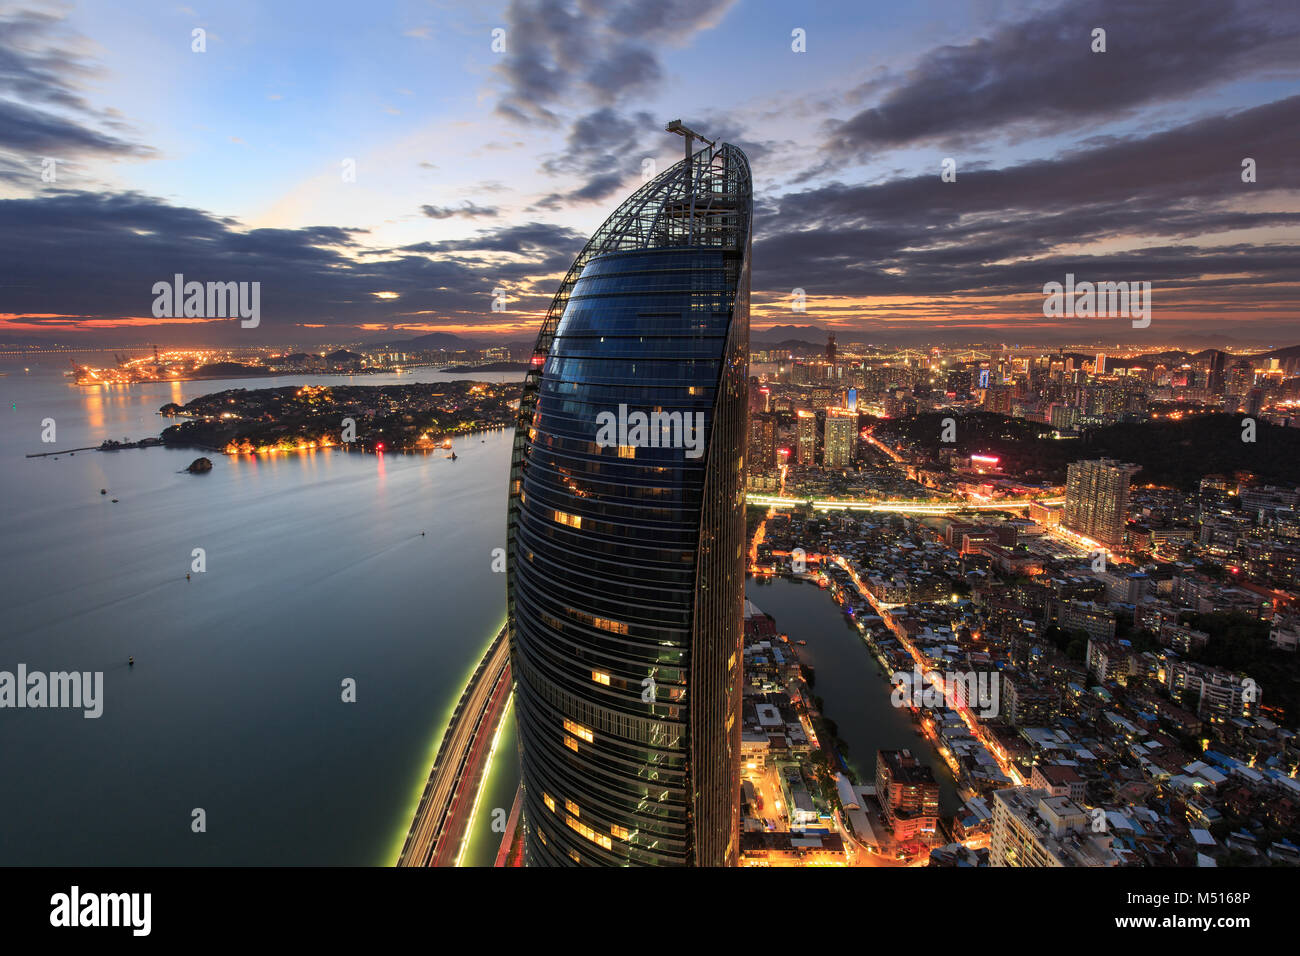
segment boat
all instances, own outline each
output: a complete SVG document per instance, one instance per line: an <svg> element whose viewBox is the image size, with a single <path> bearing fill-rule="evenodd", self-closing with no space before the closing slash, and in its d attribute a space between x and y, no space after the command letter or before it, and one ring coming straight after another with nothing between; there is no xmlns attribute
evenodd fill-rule
<svg viewBox="0 0 1300 956"><path fill-rule="evenodd" d="M454 451L453 453L447 456L446 456L449 460L456 461L458 456L457 456Z"/></svg>

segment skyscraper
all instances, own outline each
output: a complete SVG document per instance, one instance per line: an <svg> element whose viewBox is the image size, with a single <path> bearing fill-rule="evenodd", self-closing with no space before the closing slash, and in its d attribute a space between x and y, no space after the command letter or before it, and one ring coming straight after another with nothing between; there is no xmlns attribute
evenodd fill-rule
<svg viewBox="0 0 1300 956"><path fill-rule="evenodd" d="M777 423L774 415L759 414L750 416L748 447L746 455L748 468L751 473L766 472L776 467L776 453Z"/></svg>
<svg viewBox="0 0 1300 956"><path fill-rule="evenodd" d="M801 409L796 412L796 462L801 465L812 465L816 462L817 439L817 420L814 412L805 409Z"/></svg>
<svg viewBox="0 0 1300 956"><path fill-rule="evenodd" d="M741 656L745 535L743 511L752 187L746 156L728 143L692 151L692 132L670 125L687 136L687 158L635 191L595 233L567 273L542 326L524 386L510 476L508 522L508 609L522 776L526 863L530 865L734 865L738 855ZM617 440L601 430L617 418Z"/></svg>
<svg viewBox="0 0 1300 956"><path fill-rule="evenodd" d="M1207 386L1211 395L1222 395L1224 388L1224 371L1227 354L1221 350L1212 350Z"/></svg>
<svg viewBox="0 0 1300 956"><path fill-rule="evenodd" d="M1072 462L1068 468L1064 527L1101 543L1109 549L1117 549L1122 545L1126 523L1130 481L1139 466L1106 459Z"/></svg>
<svg viewBox="0 0 1300 956"><path fill-rule="evenodd" d="M857 416L842 409L827 409L824 430L823 453L823 466L829 468L846 468L852 463L857 437Z"/></svg>

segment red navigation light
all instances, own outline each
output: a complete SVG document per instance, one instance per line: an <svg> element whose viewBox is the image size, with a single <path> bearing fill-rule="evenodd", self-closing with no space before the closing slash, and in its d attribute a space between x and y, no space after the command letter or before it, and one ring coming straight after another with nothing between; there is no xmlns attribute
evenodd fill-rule
<svg viewBox="0 0 1300 956"><path fill-rule="evenodd" d="M541 355L534 355L530 363L534 366L538 366L544 364L545 356Z"/></svg>
<svg viewBox="0 0 1300 956"><path fill-rule="evenodd" d="M385 448L385 444L381 442L376 445L377 451L382 452Z"/></svg>

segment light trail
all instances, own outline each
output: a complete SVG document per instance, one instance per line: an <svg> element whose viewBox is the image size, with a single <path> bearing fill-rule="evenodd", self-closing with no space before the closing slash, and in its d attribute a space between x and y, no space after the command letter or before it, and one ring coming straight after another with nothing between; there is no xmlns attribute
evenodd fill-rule
<svg viewBox="0 0 1300 956"><path fill-rule="evenodd" d="M1034 504L1046 506L1064 504L1065 498L1053 498L979 503L961 502L945 503L906 501L865 501L858 499L839 500L833 499L812 499L813 509L820 511L840 510L863 511L882 513L905 513L931 515L944 515L964 511L996 511L1025 509ZM749 494L746 502L753 505L782 509L801 507L808 504L809 499Z"/></svg>

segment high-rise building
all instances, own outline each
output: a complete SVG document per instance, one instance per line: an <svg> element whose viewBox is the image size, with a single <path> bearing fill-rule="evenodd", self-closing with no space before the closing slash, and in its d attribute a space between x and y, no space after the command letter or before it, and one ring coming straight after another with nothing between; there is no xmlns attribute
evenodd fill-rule
<svg viewBox="0 0 1300 956"><path fill-rule="evenodd" d="M1117 848L1107 826L1094 827L1095 811L1089 812L1065 796L1052 796L1048 790L1029 787L1019 787L996 791L993 795L993 820L988 864L993 867L1105 867L1122 865L1126 860Z"/></svg>
<svg viewBox="0 0 1300 956"><path fill-rule="evenodd" d="M1140 466L1105 459L1072 462L1068 468L1066 502L1063 526L1112 549L1118 549L1123 543L1131 478Z"/></svg>
<svg viewBox="0 0 1300 956"><path fill-rule="evenodd" d="M746 454L747 464L751 473L769 471L776 467L777 427L775 416L769 415L752 415L749 421L749 430L748 449Z"/></svg>
<svg viewBox="0 0 1300 956"><path fill-rule="evenodd" d="M921 762L908 750L882 750L877 752L876 790L885 825L892 831L895 839L902 841L927 837L937 831L939 790L931 768Z"/></svg>
<svg viewBox="0 0 1300 956"><path fill-rule="evenodd" d="M804 409L800 409L796 415L796 462L801 465L812 465L816 462L817 440L817 421L815 412Z"/></svg>
<svg viewBox="0 0 1300 956"><path fill-rule="evenodd" d="M1256 682L1247 676L1188 661L1173 661L1167 671L1166 683L1171 699L1196 709L1198 715L1219 722L1255 715L1263 694Z"/></svg>
<svg viewBox="0 0 1300 956"><path fill-rule="evenodd" d="M844 468L850 466L853 460L857 437L857 416L842 409L828 409L824 427L823 454L823 466L829 468Z"/></svg>
<svg viewBox="0 0 1300 956"><path fill-rule="evenodd" d="M510 473L507 527L507 607L522 776L525 859L529 865L734 865L738 855L742 627L745 537L744 510L752 186L746 156L729 143L692 151L690 132L675 123L669 128L687 134L687 158L637 190L601 225L573 263L547 313L525 378Z"/></svg>
<svg viewBox="0 0 1300 956"><path fill-rule="evenodd" d="M1253 367L1249 361L1243 360L1234 364L1230 371L1229 390L1234 394L1242 394L1253 384Z"/></svg>
<svg viewBox="0 0 1300 956"><path fill-rule="evenodd" d="M1213 350L1211 359L1208 380L1208 389L1212 395L1221 395L1224 390L1225 380L1224 371L1227 354L1221 350Z"/></svg>

